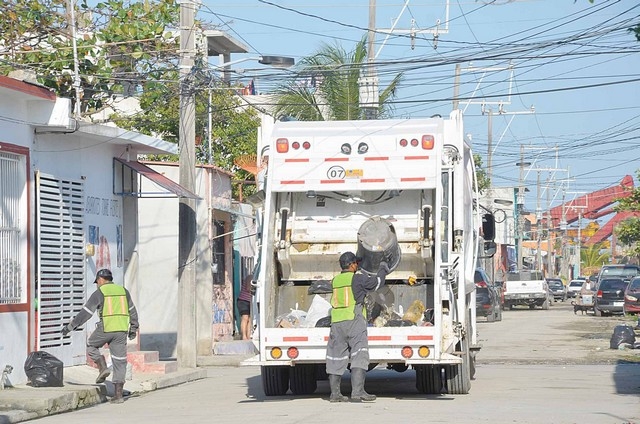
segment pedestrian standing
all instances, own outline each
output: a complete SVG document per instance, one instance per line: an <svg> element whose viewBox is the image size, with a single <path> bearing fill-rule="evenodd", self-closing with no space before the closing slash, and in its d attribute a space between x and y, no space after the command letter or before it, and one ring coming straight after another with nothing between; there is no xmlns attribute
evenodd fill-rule
<svg viewBox="0 0 640 424"><path fill-rule="evenodd" d="M238 296L237 303L238 310L241 317L240 329L241 331L242 340L250 340L251 336L251 323L250 316L251 312L252 290L252 275L247 275L242 283L240 292Z"/></svg>
<svg viewBox="0 0 640 424"><path fill-rule="evenodd" d="M376 276L369 276L358 272L358 262L356 256L351 252L345 252L340 256L339 261L342 272L332 279L331 316L331 325L326 357L326 371L328 375L331 389L330 402L345 402L349 399L342 395L340 389L342 375L350 362L352 391L351 400L357 402L375 402L376 396L367 393L364 389L365 377L369 364L369 357L366 312L364 301L367 293L378 289L384 285L386 276L389 272L389 268L386 262L381 262Z"/></svg>
<svg viewBox="0 0 640 424"><path fill-rule="evenodd" d="M87 341L87 354L98 366L98 376L96 380L98 384L104 382L110 374L105 358L98 349L108 343L112 362L113 374L112 381L115 388L115 394L110 403L122 403L127 361L127 338L132 341L136 336L139 325L137 310L127 289L114 283L111 271L107 269L102 269L97 272L94 284L97 284L97 290L92 294L79 313L61 330L63 337L88 321L97 309L100 319L94 331Z"/></svg>

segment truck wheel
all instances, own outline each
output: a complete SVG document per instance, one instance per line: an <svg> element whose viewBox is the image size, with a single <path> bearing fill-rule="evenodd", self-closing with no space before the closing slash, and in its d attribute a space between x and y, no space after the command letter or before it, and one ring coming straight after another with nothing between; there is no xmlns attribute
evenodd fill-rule
<svg viewBox="0 0 640 424"><path fill-rule="evenodd" d="M314 393L317 388L316 371L316 364L298 364L290 369L290 380L289 382L291 390L294 395L306 395Z"/></svg>
<svg viewBox="0 0 640 424"><path fill-rule="evenodd" d="M550 306L550 302L547 300L545 300L542 305L542 309L545 310L549 310Z"/></svg>
<svg viewBox="0 0 640 424"><path fill-rule="evenodd" d="M280 396L285 395L289 387L289 366L261 366L261 373L263 388L263 390L266 396Z"/></svg>
<svg viewBox="0 0 640 424"><path fill-rule="evenodd" d="M442 386L440 379L440 367L433 365L416 365L414 366L416 373L416 387L419 393L426 394L439 394Z"/></svg>
<svg viewBox="0 0 640 424"><path fill-rule="evenodd" d="M603 315L602 311L598 309L598 308L594 306L594 315L599 317L603 316Z"/></svg>

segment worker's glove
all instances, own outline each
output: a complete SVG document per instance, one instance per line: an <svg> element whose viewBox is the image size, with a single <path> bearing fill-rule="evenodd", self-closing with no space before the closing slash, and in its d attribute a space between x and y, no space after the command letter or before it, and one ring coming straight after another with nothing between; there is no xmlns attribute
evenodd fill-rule
<svg viewBox="0 0 640 424"><path fill-rule="evenodd" d="M71 330L69 327L68 323L67 325L64 325L61 331L61 334L66 337Z"/></svg>
<svg viewBox="0 0 640 424"><path fill-rule="evenodd" d="M387 275L390 273L390 269L387 263L388 262L382 261L379 266L379 270L384 271L385 275Z"/></svg>
<svg viewBox="0 0 640 424"><path fill-rule="evenodd" d="M134 329L130 330L129 329L128 335L128 339L131 340L135 339L137 335L137 330L132 330Z"/></svg>

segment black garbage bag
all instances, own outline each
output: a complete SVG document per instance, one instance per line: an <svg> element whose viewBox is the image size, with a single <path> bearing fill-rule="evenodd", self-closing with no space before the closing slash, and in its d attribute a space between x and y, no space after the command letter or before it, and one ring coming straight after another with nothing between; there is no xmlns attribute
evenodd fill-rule
<svg viewBox="0 0 640 424"><path fill-rule="evenodd" d="M315 327L330 327L331 325L331 318L332 317L328 316L320 319L316 322Z"/></svg>
<svg viewBox="0 0 640 424"><path fill-rule="evenodd" d="M634 330L631 326L627 325L616 325L610 341L610 349L618 349L622 344L629 345L633 348L635 341L635 335Z"/></svg>
<svg viewBox="0 0 640 424"><path fill-rule="evenodd" d="M332 293L333 289L331 281L327 280L316 280L311 283L308 290L308 294L325 294Z"/></svg>
<svg viewBox="0 0 640 424"><path fill-rule="evenodd" d="M63 362L58 359L49 353L44 351L36 351L30 353L25 361L24 370L28 380L28 384L34 387L63 387L63 371L64 367Z"/></svg>

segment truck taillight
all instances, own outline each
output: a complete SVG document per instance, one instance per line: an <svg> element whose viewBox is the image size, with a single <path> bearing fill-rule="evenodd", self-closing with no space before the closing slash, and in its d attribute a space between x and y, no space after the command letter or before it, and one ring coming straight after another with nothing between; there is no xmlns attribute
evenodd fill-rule
<svg viewBox="0 0 640 424"><path fill-rule="evenodd" d="M419 143L417 139L413 138L415 139L410 140L412 141L410 142L413 147L417 147Z"/></svg>
<svg viewBox="0 0 640 424"><path fill-rule="evenodd" d="M413 350L410 346L406 346L402 348L401 353L402 357L406 358L404 359L408 359L411 358L413 355Z"/></svg>
<svg viewBox="0 0 640 424"><path fill-rule="evenodd" d="M295 347L289 347L287 350L287 356L291 359L296 359L299 355L299 350Z"/></svg>
<svg viewBox="0 0 640 424"><path fill-rule="evenodd" d="M401 147L406 147L408 145L408 141L404 138L400 140L399 143Z"/></svg>
<svg viewBox="0 0 640 424"><path fill-rule="evenodd" d="M603 293L602 290L598 290L597 293L597 295L595 295L599 298L602 298L603 297Z"/></svg>
<svg viewBox="0 0 640 424"><path fill-rule="evenodd" d="M288 139L284 138L280 138L276 140L276 151L279 153L287 153L289 149L289 144Z"/></svg>
<svg viewBox="0 0 640 424"><path fill-rule="evenodd" d="M303 149L308 150L309 150L311 146L310 142L306 141L302 144Z"/></svg>
<svg viewBox="0 0 640 424"><path fill-rule="evenodd" d="M427 150L431 150L434 148L435 140L433 135L423 135L422 138L422 149Z"/></svg>

